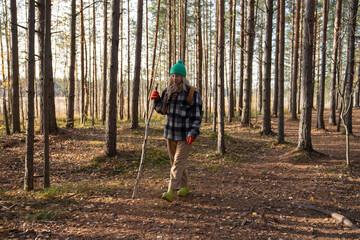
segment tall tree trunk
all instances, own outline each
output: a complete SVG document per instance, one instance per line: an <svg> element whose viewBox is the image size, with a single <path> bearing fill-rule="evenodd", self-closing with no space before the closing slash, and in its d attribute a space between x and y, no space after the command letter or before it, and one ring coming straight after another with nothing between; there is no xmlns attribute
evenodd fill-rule
<svg viewBox="0 0 360 240"><path fill-rule="evenodd" d="M291 97L291 107L290 105L291 117L293 119L297 119L297 90L298 92L297 86L298 82L299 62L299 53L300 25L301 4L301 0L297 0L296 5L296 10L295 31L295 42L293 58L293 69L292 76Z"/></svg>
<svg viewBox="0 0 360 240"><path fill-rule="evenodd" d="M261 23L259 23L259 24L261 28L259 43L259 75L258 79L259 87L258 86L259 100L258 106L260 113L262 110L262 106L263 102L262 101L263 97L262 92L263 94L263 36L264 32L263 23L263 17L261 17Z"/></svg>
<svg viewBox="0 0 360 240"><path fill-rule="evenodd" d="M172 66L172 36L171 15L172 8L171 7L171 0L167 0L167 34L168 32L167 39L168 48L167 53L167 72L169 73Z"/></svg>
<svg viewBox="0 0 360 240"><path fill-rule="evenodd" d="M201 0L197 0L197 5L198 3L197 10L197 56L196 60L197 64L196 71L197 69L196 80L196 86L197 90L200 94L202 96L202 72L203 56L202 39L201 20Z"/></svg>
<svg viewBox="0 0 360 240"><path fill-rule="evenodd" d="M127 41L128 45L128 52L127 50L128 56L127 71L128 75L127 80L127 117L128 121L130 118L130 58L131 54L130 53L130 6L129 4L130 0L128 0L127 5L128 14L127 15L127 19L128 25L127 23L128 29L128 36Z"/></svg>
<svg viewBox="0 0 360 240"><path fill-rule="evenodd" d="M7 59L7 71L9 87L8 88L8 103L9 101L8 107L8 111L10 123L11 125L12 119L12 90L11 65L11 61L10 42L10 35L8 29L9 29L9 25L8 10L7 0L5 0L5 16L6 20L5 27L6 45Z"/></svg>
<svg viewBox="0 0 360 240"><path fill-rule="evenodd" d="M119 108L119 117L121 120L124 119L124 107L125 103L124 94L124 88L123 69L123 26L123 14L124 12L123 1L120 1L120 72L119 70L120 78L120 90L119 88L120 94L119 101L120 103Z"/></svg>
<svg viewBox="0 0 360 240"><path fill-rule="evenodd" d="M250 124L251 112L251 104L252 82L252 71L253 59L254 49L255 23L254 12L255 0L249 0L248 3L247 27L246 46L246 67L244 87L244 105L242 114L241 123L244 125Z"/></svg>
<svg viewBox="0 0 360 240"><path fill-rule="evenodd" d="M275 68L274 85L274 89L273 108L273 113L276 118L278 115L278 102L279 86L279 82L278 84L279 78L279 50L280 38L279 40L280 34L280 1L282 0L277 0L277 4L276 27L276 31L275 50Z"/></svg>
<svg viewBox="0 0 360 240"><path fill-rule="evenodd" d="M1 61L2 67L3 86L3 109L5 125L6 134L9 135L10 135L10 131L8 114L7 105L7 100L10 98L6 99L6 94L7 88L6 90L6 85L10 85L9 84L10 79L8 78L6 81L5 72L4 53L2 38L2 31L0 31L0 36L1 42L0 40L1 52L1 57L2 63ZM2 23L0 19L0 21L0 26Z"/></svg>
<svg viewBox="0 0 360 240"><path fill-rule="evenodd" d="M234 56L235 50L235 37L234 39L235 33L234 29L235 25L236 5L236 0L229 0L229 11L230 15L229 20L229 37L230 41L229 56L229 90L228 94L229 98L228 111L229 112L228 117L229 122L232 122L232 118L234 117L234 60L235 54Z"/></svg>
<svg viewBox="0 0 360 240"><path fill-rule="evenodd" d="M216 0L215 20L215 34L214 39L215 37L214 54L214 74L213 93L213 99L214 97L213 104L214 113L213 122L213 132L216 132L217 119L218 111L218 43L219 23L219 5L217 1Z"/></svg>
<svg viewBox="0 0 360 240"><path fill-rule="evenodd" d="M104 7L103 16L104 14L103 29L104 33L103 48L103 61L104 61L103 65L102 94L102 108L101 106L102 112L101 119L104 125L105 121L107 108L106 106L106 102L107 96L106 97L107 89L107 57L107 44L108 40L107 21L107 0L104 0L103 3Z"/></svg>
<svg viewBox="0 0 360 240"><path fill-rule="evenodd" d="M37 5L38 9L38 25L37 29L38 37L38 45L39 67L39 71L40 99L40 110L41 114L40 119L40 133L44 134L44 130L43 127L45 126L43 117L44 117L43 111L44 105L44 97L43 95L44 91L43 87L45 86L44 83L44 63L45 65L44 56L44 44L45 22L45 0L39 0Z"/></svg>
<svg viewBox="0 0 360 240"><path fill-rule="evenodd" d="M34 153L34 90L35 68L35 43L34 45L35 37L35 0L29 0L28 5L28 60L28 89L27 120L26 148L25 166L24 183L24 189L27 191L34 189L34 171L33 167Z"/></svg>
<svg viewBox="0 0 360 240"><path fill-rule="evenodd" d="M280 13L280 32L279 41L280 39L279 46L279 76L278 85L279 89L278 102L278 143L284 143L284 110L284 70L285 72L284 65L285 41L285 0L281 0Z"/></svg>
<svg viewBox="0 0 360 240"><path fill-rule="evenodd" d="M185 8L183 14L184 14L183 33L183 37L182 42L183 40L182 46L183 50L182 54L181 58L182 56L183 63L185 63L186 49L186 40L187 34L186 36L187 32L187 0L185 0Z"/></svg>
<svg viewBox="0 0 360 240"><path fill-rule="evenodd" d="M272 132L271 129L271 109L270 105L271 93L271 66L272 36L273 12L273 0L266 0L266 23L265 30L266 28L265 37L264 63L264 82L263 97L262 102L263 100L262 121L262 133L268 135Z"/></svg>
<svg viewBox="0 0 360 240"><path fill-rule="evenodd" d="M52 76L52 69L47 66L50 66L46 64L47 60L51 62L51 30L50 32L51 26L51 0L45 0L45 15L44 20L45 18L44 37L44 49L43 54L44 54L43 58L44 62L43 67L44 67L43 74L44 72L43 89L43 103L44 101L43 110L43 120L44 127L43 125L44 139L44 188L50 187L50 164L49 141L49 130L50 130L49 126L50 122L49 115L49 106L48 102L49 96L49 87Z"/></svg>
<svg viewBox="0 0 360 240"><path fill-rule="evenodd" d="M85 61L84 57L85 53L85 44L84 15L83 10L84 12L84 7L83 0L80 0L80 38L81 44L80 42L81 48L81 60L80 58L81 64L81 87L80 85L81 93L81 123L84 124L85 122L86 115L85 110L86 112L85 105L85 67L84 65ZM106 52L105 49L104 52ZM105 58L104 61L105 63Z"/></svg>
<svg viewBox="0 0 360 240"><path fill-rule="evenodd" d="M314 32L314 22L315 2L312 0L306 0L305 5L304 29L303 44L303 54L302 63L303 67L302 72L303 77L302 80L302 108L300 121L299 128L298 149L306 151L311 151L313 150L311 138L311 122L312 116L313 94L313 78L312 74L313 62L313 48L314 40L313 42Z"/></svg>
<svg viewBox="0 0 360 240"><path fill-rule="evenodd" d="M157 47L158 35L159 22L160 10L160 0L158 0L157 7L157 11L156 24L155 31L153 55L151 73L151 78L150 83L147 85L146 90L147 88L146 95L146 111L150 110L149 109L150 97L150 92L152 88L153 82L155 79L155 64ZM148 117L148 114L145 116Z"/></svg>
<svg viewBox="0 0 360 240"><path fill-rule="evenodd" d="M20 119L19 98L19 71L18 48L18 41L17 18L17 9L16 0L11 0L11 17L12 49L12 132L14 133L18 133L21 131L20 126Z"/></svg>
<svg viewBox="0 0 360 240"><path fill-rule="evenodd" d="M138 113L139 91L140 79L141 63L141 59L142 37L142 31L143 9L143 0L138 0L137 21L136 43L135 56L134 77L132 93L132 108L131 129L134 129L138 128Z"/></svg>
<svg viewBox="0 0 360 240"><path fill-rule="evenodd" d="M360 106L360 81L359 82L360 76L360 66L359 64L358 73L358 80L356 84L356 90L354 104L356 108L359 108Z"/></svg>
<svg viewBox="0 0 360 240"><path fill-rule="evenodd" d="M96 31L96 10L95 6L96 0L93 0L93 60L93 72L94 90L93 88L94 94L94 104L93 104L95 108L95 116L98 120L98 82L97 69L98 71L97 64L97 51L96 36L97 38Z"/></svg>
<svg viewBox="0 0 360 240"><path fill-rule="evenodd" d="M218 63L217 67L218 81L219 81L218 86L218 99L220 103L218 109L218 138L217 149L220 154L225 154L224 122L225 114L224 91L224 60L225 50L224 52L225 44L225 17L224 19L225 11L225 4L224 0L217 0L218 8L218 46Z"/></svg>
<svg viewBox="0 0 360 240"><path fill-rule="evenodd" d="M336 125L336 91L337 74L338 70L339 63L338 59L340 42L341 26L342 1L343 0L340 0L336 1L336 12L334 25L333 44L332 60L331 65L330 91L330 103L329 120L329 124L332 125Z"/></svg>
<svg viewBox="0 0 360 240"><path fill-rule="evenodd" d="M245 0L241 0L241 7L240 20L241 24L240 43L240 72L239 91L239 108L238 112L240 117L242 115L243 107L243 95L244 75L244 60L245 48L244 50L245 43L244 45L245 39Z"/></svg>
<svg viewBox="0 0 360 240"><path fill-rule="evenodd" d="M319 85L319 103L317 111L317 120L316 127L319 129L325 129L324 118L325 96L325 80L326 74L325 70L326 66L326 42L327 32L328 10L328 0L323 0L323 29L322 42L321 63L321 77Z"/></svg>
<svg viewBox="0 0 360 240"><path fill-rule="evenodd" d="M349 12L350 20L349 18L348 39L348 51L347 62L348 68L346 74L346 101L345 109L349 109L347 114L344 120L344 123L347 127L348 133L351 134L353 133L352 126L352 118L353 96L353 87L355 67L355 42L356 24L356 20L358 8L358 0L352 0L349 8Z"/></svg>
<svg viewBox="0 0 360 240"><path fill-rule="evenodd" d="M67 122L66 127L71 128L75 127L74 126L74 109L75 87L75 66L76 48L75 43L76 45L76 0L72 0L71 3L71 24L70 31L71 35L70 50L70 65L69 72L68 93L68 101L67 118Z"/></svg>
<svg viewBox="0 0 360 240"><path fill-rule="evenodd" d="M117 92L117 85L118 63L118 55L119 33L120 1L112 0L111 5L111 23L110 30L111 28L110 45L110 50L111 54L110 56L109 75L109 79L107 89L107 97L106 118L106 149L105 151L107 156L112 156L116 155L116 142L117 128L116 124L117 106L116 102Z"/></svg>

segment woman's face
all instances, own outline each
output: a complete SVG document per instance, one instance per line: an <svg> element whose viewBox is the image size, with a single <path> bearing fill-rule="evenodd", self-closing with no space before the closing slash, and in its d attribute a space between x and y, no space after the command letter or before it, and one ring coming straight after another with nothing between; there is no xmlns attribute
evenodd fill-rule
<svg viewBox="0 0 360 240"><path fill-rule="evenodd" d="M177 85L178 84L182 82L182 76L177 74L171 74L171 81L175 84Z"/></svg>

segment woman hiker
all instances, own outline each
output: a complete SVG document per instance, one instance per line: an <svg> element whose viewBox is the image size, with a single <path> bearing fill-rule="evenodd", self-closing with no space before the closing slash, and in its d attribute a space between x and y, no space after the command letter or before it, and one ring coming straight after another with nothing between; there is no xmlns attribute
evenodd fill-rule
<svg viewBox="0 0 360 240"><path fill-rule="evenodd" d="M186 170L186 166L191 148L193 143L200 132L199 130L201 122L202 100L199 93L190 84L186 77L186 69L181 60L180 60L170 69L170 77L167 88L162 93L161 98L158 91L153 91L151 97L154 101L156 111L161 114L167 115L164 130L164 136L166 140L171 163L170 176L168 191L162 194L162 199L172 202L174 198L175 191L177 191L177 195L184 197L190 192L188 184L188 178Z"/></svg>

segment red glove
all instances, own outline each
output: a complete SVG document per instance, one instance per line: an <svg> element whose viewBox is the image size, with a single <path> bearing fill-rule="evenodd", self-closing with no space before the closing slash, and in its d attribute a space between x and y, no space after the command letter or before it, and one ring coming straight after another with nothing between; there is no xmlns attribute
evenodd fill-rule
<svg viewBox="0 0 360 240"><path fill-rule="evenodd" d="M151 95L151 99L153 100L154 99L159 99L160 97L159 92L157 91L153 91Z"/></svg>
<svg viewBox="0 0 360 240"><path fill-rule="evenodd" d="M187 143L190 144L196 141L196 139L191 137L188 137L187 139Z"/></svg>

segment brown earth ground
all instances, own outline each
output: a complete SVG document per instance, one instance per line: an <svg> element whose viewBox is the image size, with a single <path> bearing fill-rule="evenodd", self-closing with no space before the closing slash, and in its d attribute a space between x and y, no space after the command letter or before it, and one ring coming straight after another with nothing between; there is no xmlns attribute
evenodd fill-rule
<svg viewBox="0 0 360 240"><path fill-rule="evenodd" d="M287 115L285 122L286 144L277 145L276 136L263 136L259 134L260 118L253 128L241 127L237 119L225 128L226 155L216 154L217 140L210 123L203 123L201 133L194 145L188 168L191 182L191 193L185 198L177 197L172 204L160 199L161 193L167 189L169 166L165 142L162 136L162 118L155 116L151 123L143 176L135 200L131 197L141 153L144 131L144 123L139 130L130 130L127 122L118 123L118 156L113 158L103 158L104 128L99 125L95 127L85 126L74 129L60 128L60 133L51 137L51 188L42 190L42 136L36 135L35 154L36 190L28 193L22 190L23 182L25 143L25 134L18 134L7 137L1 134L0 143L0 238L9 239L360 239L360 230L351 229L322 213L300 206L295 203L309 204L344 215L360 227L360 110L355 108L353 120L354 135L350 136L352 169L345 167L345 135L336 131L336 127L327 125L325 130L312 130L313 147L319 153L307 154L296 151L299 121L291 121ZM272 125L276 133L277 123L273 121ZM315 127L315 111L313 118Z"/></svg>

